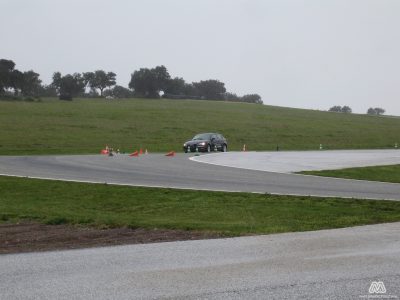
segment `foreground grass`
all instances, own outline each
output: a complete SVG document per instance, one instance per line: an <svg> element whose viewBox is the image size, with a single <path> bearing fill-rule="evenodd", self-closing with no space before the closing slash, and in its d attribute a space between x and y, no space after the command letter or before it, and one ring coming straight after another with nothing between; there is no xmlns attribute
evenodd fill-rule
<svg viewBox="0 0 400 300"><path fill-rule="evenodd" d="M10 177L0 177L0 222L18 222L22 220L29 220L49 224L78 224L86 226L107 227L157 228L195 230L214 232L229 236L236 235L273 233L325 229L386 222L400 221L400 202L390 201L379 201L283 196L236 193L186 191L166 189L130 187L42 180Z"/></svg>
<svg viewBox="0 0 400 300"><path fill-rule="evenodd" d="M207 101L135 99L116 100L88 99L75 99L71 102L45 98L42 102L22 102L0 101L0 154L69 154L96 153L107 144L127 152L142 147L154 152L180 150L183 142L200 132L219 131L228 138L230 150L240 150L245 143L248 150L275 150L278 144L281 150L302 150L319 149L319 144L323 144L324 149L394 148L400 133L400 118L395 118L325 112L240 103L231 103Z"/></svg>
<svg viewBox="0 0 400 300"><path fill-rule="evenodd" d="M386 166L365 167L355 168L349 168L337 170L311 171L306 171L300 173L302 174L313 175L331 177L365 180L387 182L400 183L400 165L388 165Z"/></svg>

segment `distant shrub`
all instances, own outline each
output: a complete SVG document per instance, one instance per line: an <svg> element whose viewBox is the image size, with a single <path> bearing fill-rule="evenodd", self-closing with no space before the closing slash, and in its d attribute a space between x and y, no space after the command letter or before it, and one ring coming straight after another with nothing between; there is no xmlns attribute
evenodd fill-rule
<svg viewBox="0 0 400 300"><path fill-rule="evenodd" d="M385 110L382 108L376 107L378 108L371 108L373 107L369 108L367 111L367 114L372 115L381 115L385 113Z"/></svg>
<svg viewBox="0 0 400 300"><path fill-rule="evenodd" d="M329 112L335 112L348 113L352 113L352 109L348 106L334 106L329 109Z"/></svg>

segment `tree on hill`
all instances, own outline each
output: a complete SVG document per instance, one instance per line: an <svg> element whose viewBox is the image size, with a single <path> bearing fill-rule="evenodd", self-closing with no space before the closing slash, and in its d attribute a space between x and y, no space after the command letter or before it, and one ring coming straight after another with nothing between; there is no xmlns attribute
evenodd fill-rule
<svg viewBox="0 0 400 300"><path fill-rule="evenodd" d="M60 72L55 72L53 75L53 79L52 86L56 88L60 100L72 100L72 98L84 93L84 89L86 85L83 76L79 73L69 74L62 76Z"/></svg>
<svg viewBox="0 0 400 300"><path fill-rule="evenodd" d="M116 82L116 74L112 72L110 72L106 73L106 72L102 70L98 70L94 72L87 72L83 74L83 77L85 81L90 88L95 89L99 89L100 91L100 96L103 96L103 90L108 87L109 88L117 83Z"/></svg>
<svg viewBox="0 0 400 300"><path fill-rule="evenodd" d="M260 95L256 94L249 94L241 97L242 102L252 103L259 104L263 104L263 102Z"/></svg>
<svg viewBox="0 0 400 300"><path fill-rule="evenodd" d="M15 64L12 60L0 59L0 93L4 93L8 89L13 89L15 95L17 96L21 94L24 96L38 96L41 82L39 78L39 74L32 70L24 72L15 69Z"/></svg>
<svg viewBox="0 0 400 300"><path fill-rule="evenodd" d="M229 92L226 92L224 95L224 100L229 101L236 102L240 102L241 100L241 96L240 98L237 94Z"/></svg>
<svg viewBox="0 0 400 300"><path fill-rule="evenodd" d="M212 100L222 100L224 99L224 95L226 92L225 84L224 83L219 81L220 80L204 80L206 81L194 82L193 81L193 85L198 95L205 99Z"/></svg>
<svg viewBox="0 0 400 300"><path fill-rule="evenodd" d="M340 106L334 106L330 108L329 111L330 112L341 112L342 111L342 107Z"/></svg>
<svg viewBox="0 0 400 300"><path fill-rule="evenodd" d="M14 90L14 94L15 96L19 96L22 92L22 90L24 83L24 74L20 71L16 69L14 69L11 74L9 88L11 88Z"/></svg>
<svg viewBox="0 0 400 300"><path fill-rule="evenodd" d="M156 85L158 92L160 91L164 91L166 89L171 78L166 67L162 65L163 66L158 66L151 70L154 74L155 75Z"/></svg>
<svg viewBox="0 0 400 300"><path fill-rule="evenodd" d="M350 113L352 113L352 109L348 106L334 106L330 108L329 111L332 112Z"/></svg>
<svg viewBox="0 0 400 300"><path fill-rule="evenodd" d="M165 66L158 66L152 69L144 68L134 72L131 76L131 80L129 83L129 88L133 89L136 96L146 97L153 98L159 98L159 91L164 91L168 86L170 76Z"/></svg>
<svg viewBox="0 0 400 300"><path fill-rule="evenodd" d="M134 97L134 93L130 90L127 88L117 85L111 89L105 90L103 94L105 97L124 98L130 98Z"/></svg>
<svg viewBox="0 0 400 300"><path fill-rule="evenodd" d="M182 78L176 77L174 78L169 80L167 83L165 90L164 89L165 94L178 95L185 95L186 93L186 84L184 79Z"/></svg>
<svg viewBox="0 0 400 300"><path fill-rule="evenodd" d="M352 113L352 109L348 106L343 106L341 110L342 113Z"/></svg>
<svg viewBox="0 0 400 300"><path fill-rule="evenodd" d="M32 70L28 71L27 71L22 74L22 79L20 89L21 87L21 93L25 96L38 96L40 91L41 85L41 81L39 78L40 75Z"/></svg>
<svg viewBox="0 0 400 300"><path fill-rule="evenodd" d="M12 60L0 59L0 93L4 93L6 89L11 88L12 88L13 84L14 71L15 64Z"/></svg>
<svg viewBox="0 0 400 300"><path fill-rule="evenodd" d="M259 94L250 94L240 97L235 94L226 92L225 84L218 80L203 80L199 82L186 83L184 79L179 77L171 78L165 66L158 66L152 69L144 68L135 71L131 75L131 79L129 83L129 88L133 90L135 95L141 97L157 98L160 96L160 92L164 91L163 98L178 99L194 99L217 100L222 100L255 103L263 103Z"/></svg>
<svg viewBox="0 0 400 300"><path fill-rule="evenodd" d="M367 111L367 114L372 115L381 115L385 113L385 110L382 108L376 107L378 108L371 108L373 107L369 108Z"/></svg>

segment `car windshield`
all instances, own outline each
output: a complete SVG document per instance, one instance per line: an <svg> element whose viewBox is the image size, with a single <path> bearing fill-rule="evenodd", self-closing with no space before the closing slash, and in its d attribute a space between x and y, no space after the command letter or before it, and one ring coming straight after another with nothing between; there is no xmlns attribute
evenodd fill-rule
<svg viewBox="0 0 400 300"><path fill-rule="evenodd" d="M199 134L195 136L194 136L192 140L209 140L211 135L212 134L206 133L202 134Z"/></svg>

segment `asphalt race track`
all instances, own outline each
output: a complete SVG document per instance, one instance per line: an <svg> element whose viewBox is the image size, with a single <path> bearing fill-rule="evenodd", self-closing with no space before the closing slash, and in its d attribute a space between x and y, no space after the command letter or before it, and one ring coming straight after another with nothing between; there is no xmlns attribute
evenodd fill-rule
<svg viewBox="0 0 400 300"><path fill-rule="evenodd" d="M178 154L174 157L167 157L161 154L151 154L134 157L120 154L112 157L101 155L38 156L0 156L0 174L40 178L141 186L166 187L184 189L251 192L263 193L345 197L379 199L400 200L400 184L374 182L306 176L287 173L281 173L253 170L222 166L214 164L226 164L226 154L236 155L236 159L229 159L238 163L248 162L248 165L263 166L263 162L250 159L251 153L233 152L195 156L191 154ZM348 162L347 166L352 166L357 156L362 158L357 165L391 164L400 163L400 151L394 150L390 151L370 151L362 155L354 155ZM313 157L312 152L287 152L292 156L296 154L297 161L303 161L302 168L309 169L317 162L307 161L306 156ZM325 162L329 168L334 167L333 162L338 161L337 154L343 155L344 151L326 151L329 155L323 160L319 159L317 165ZM282 171L287 172L287 165L296 166L293 159L287 161L280 159ZM276 157L283 154L275 152L268 152L269 159L276 168ZM199 160L213 160L212 164L193 161L189 157ZM340 167L346 166L342 161Z"/></svg>
<svg viewBox="0 0 400 300"><path fill-rule="evenodd" d="M349 228L221 239L161 243L35 253L0 255L0 299L365 299L371 298L400 299L400 222ZM137 157L118 155L112 157L97 155L57 156L0 156L0 174L9 175L90 182L197 189L307 195L333 196L400 200L400 184L395 184L326 178L291 174L291 171L352 166L398 164L400 152L390 151L343 152L329 151L322 153L227 153L196 156L185 154L169 157L159 154L144 155ZM370 293L371 283L385 286L385 292Z"/></svg>
<svg viewBox="0 0 400 300"><path fill-rule="evenodd" d="M350 228L223 239L176 242L35 253L0 255L0 299L219 299L369 299L374 296L380 299L400 299L400 223L392 223ZM383 282L386 292L382 294L368 293L372 282Z"/></svg>

